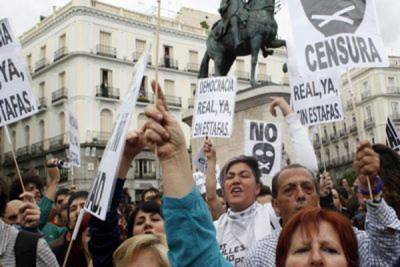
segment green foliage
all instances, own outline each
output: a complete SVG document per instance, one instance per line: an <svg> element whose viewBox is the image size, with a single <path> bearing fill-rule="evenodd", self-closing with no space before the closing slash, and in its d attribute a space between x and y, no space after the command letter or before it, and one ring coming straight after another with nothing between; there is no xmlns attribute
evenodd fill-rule
<svg viewBox="0 0 400 267"><path fill-rule="evenodd" d="M205 29L207 30L211 27L209 25L206 21L202 21L201 23L200 21L200 26Z"/></svg>

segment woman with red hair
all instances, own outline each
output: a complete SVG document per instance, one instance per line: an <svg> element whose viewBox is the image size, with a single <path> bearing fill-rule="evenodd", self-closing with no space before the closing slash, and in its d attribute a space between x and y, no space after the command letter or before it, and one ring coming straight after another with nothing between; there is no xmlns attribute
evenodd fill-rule
<svg viewBox="0 0 400 267"><path fill-rule="evenodd" d="M350 222L342 214L332 211L324 210L320 208L305 208L297 214L285 225L280 234L276 251L276 267L286 267L319 266L352 267L359 266L359 260L357 240Z"/></svg>

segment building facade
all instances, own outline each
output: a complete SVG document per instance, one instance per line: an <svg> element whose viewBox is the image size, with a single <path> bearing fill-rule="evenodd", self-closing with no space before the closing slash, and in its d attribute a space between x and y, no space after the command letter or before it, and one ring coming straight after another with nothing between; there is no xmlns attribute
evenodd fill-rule
<svg viewBox="0 0 400 267"><path fill-rule="evenodd" d="M16 152L18 162L22 171L35 169L41 177L46 177L45 160L54 157L68 161L68 127L66 120L68 112L73 112L78 121L81 146L81 167L61 171L61 183L65 185L75 184L79 189L88 189L96 173L102 154L131 81L133 68L146 46L155 43L155 32L157 20L154 16L150 16L92 0L74 0L56 11L19 37L31 73L33 90L38 100L39 113L9 126L13 147ZM168 104L174 115L180 120L184 111L193 106L193 95L196 87L199 65L206 48L205 43L208 32L203 26L194 24L193 21L212 23L219 16L184 8L176 18L161 18L160 58L155 58L156 51L153 44L152 50L130 126L133 130L145 122L144 109L154 101L149 82L155 78L155 66L157 62L160 66L159 81L165 92ZM154 155L148 151L143 151L137 158L128 175L128 188L137 195L150 186L158 186L160 182L156 179L156 164ZM285 53L279 50L276 56L265 59L260 56L257 71L257 77L260 82L274 81L279 84L284 78L280 67L285 61ZM250 57L239 58L230 73L238 76L240 89L249 87ZM11 147L2 135L2 174L11 178L16 173L11 154ZM190 141L190 127L181 122L189 147ZM190 20L195 15L196 19Z"/></svg>

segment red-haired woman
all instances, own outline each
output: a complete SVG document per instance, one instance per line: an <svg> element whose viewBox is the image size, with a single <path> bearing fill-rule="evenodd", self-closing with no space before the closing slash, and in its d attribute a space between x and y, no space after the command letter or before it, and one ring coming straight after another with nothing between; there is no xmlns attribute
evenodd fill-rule
<svg viewBox="0 0 400 267"><path fill-rule="evenodd" d="M282 230L280 234L276 251L276 267L290 267L294 266L299 267L305 266L346 267L350 267L359 266L359 257L357 240L351 225L347 218L337 212L325 210L318 208L305 208L291 219Z"/></svg>

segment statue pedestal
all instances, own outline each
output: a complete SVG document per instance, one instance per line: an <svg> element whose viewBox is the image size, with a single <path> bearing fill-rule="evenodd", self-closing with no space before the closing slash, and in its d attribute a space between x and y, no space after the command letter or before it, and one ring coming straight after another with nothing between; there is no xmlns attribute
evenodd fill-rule
<svg viewBox="0 0 400 267"><path fill-rule="evenodd" d="M217 163L222 167L226 161L233 157L244 153L245 133L244 134L245 120L255 120L279 123L282 129L283 135L282 141L286 152L291 159L292 151L292 147L289 140L288 130L286 122L282 114L278 111L278 117L274 118L269 111L271 101L271 97L284 97L289 103L290 95L290 89L288 86L278 85L262 85L257 87L252 87L240 90L237 94L236 99L234 123L234 127L231 139L215 138L212 140L216 148L217 156ZM196 155L201 147L203 142L203 139L192 139L191 141L192 155ZM193 113L193 109L189 109L183 116L182 120L191 127ZM272 179L268 179L267 185L270 185Z"/></svg>

